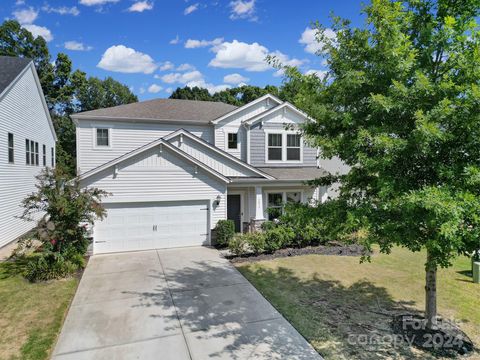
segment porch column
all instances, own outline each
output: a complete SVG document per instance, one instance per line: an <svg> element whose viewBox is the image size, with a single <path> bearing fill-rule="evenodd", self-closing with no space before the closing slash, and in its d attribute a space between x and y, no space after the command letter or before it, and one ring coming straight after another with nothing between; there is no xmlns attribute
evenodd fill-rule
<svg viewBox="0 0 480 360"><path fill-rule="evenodd" d="M263 196L262 186L255 186L255 197L256 201L255 214L255 220L265 220L264 215Z"/></svg>

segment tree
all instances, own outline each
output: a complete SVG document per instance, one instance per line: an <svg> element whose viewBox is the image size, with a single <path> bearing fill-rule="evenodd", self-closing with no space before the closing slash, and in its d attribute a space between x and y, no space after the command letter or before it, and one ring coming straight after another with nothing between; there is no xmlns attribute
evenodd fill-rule
<svg viewBox="0 0 480 360"><path fill-rule="evenodd" d="M303 75L293 68L286 68L287 81L299 90L293 102L318 121L309 123L303 130L310 141L320 147L325 157L339 156L351 168L347 175L333 175L316 183L328 184L341 181L339 198L335 200L340 206L344 221L339 236L355 234L370 250L373 243L379 244L381 251L387 253L397 244L413 251L426 250L426 294L425 311L427 329L435 329L437 325L436 292L437 267L449 267L454 256L470 254L479 247L480 225L480 35L476 21L480 8L480 0L451 1L447 0L374 0L362 10L367 19L364 28L353 28L347 20L333 18L334 40L325 36L324 28L317 23L318 41L324 45L317 55L326 58L329 69L326 79Z"/></svg>

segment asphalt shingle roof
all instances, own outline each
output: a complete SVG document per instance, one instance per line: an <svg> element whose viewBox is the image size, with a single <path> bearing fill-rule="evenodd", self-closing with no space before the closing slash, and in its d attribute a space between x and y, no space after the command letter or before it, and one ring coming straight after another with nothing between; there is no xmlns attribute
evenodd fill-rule
<svg viewBox="0 0 480 360"><path fill-rule="evenodd" d="M155 99L146 101L128 104L107 108L78 113L73 115L74 118L102 117L106 119L138 119L180 121L188 121L202 123L208 123L213 120L232 111L238 107L220 102L200 101L173 99Z"/></svg>
<svg viewBox="0 0 480 360"><path fill-rule="evenodd" d="M31 61L31 60L27 58L23 58L6 56L0 56L0 95L8 87L25 68Z"/></svg>
<svg viewBox="0 0 480 360"><path fill-rule="evenodd" d="M299 180L303 181L312 180L326 176L329 174L326 170L320 168L312 167L256 167L260 170L274 177L279 180Z"/></svg>

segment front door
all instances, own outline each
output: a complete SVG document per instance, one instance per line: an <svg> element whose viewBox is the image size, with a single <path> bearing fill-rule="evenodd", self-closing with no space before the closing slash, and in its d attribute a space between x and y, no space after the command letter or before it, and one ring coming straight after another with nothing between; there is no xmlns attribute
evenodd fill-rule
<svg viewBox="0 0 480 360"><path fill-rule="evenodd" d="M241 195L239 194L233 194L231 195L227 195L227 218L235 222L235 231L237 232L241 232Z"/></svg>

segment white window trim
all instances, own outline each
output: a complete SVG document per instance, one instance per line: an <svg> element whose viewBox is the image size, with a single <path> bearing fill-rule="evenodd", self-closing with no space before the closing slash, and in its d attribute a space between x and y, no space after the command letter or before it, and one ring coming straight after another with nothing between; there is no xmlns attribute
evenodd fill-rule
<svg viewBox="0 0 480 360"><path fill-rule="evenodd" d="M303 163L303 147L304 149L303 140L303 136L300 137L300 160L287 160L287 134L299 134L299 131L287 131L269 130L265 130L265 163L278 164L298 164ZM282 160L268 160L268 138L269 134L282 134Z"/></svg>
<svg viewBox="0 0 480 360"><path fill-rule="evenodd" d="M92 126L93 131L92 135L93 139L93 149L96 150L111 150L112 148L112 127L110 126L105 126L97 125L93 127ZM108 146L98 146L97 143L97 129L107 129L108 131Z"/></svg>
<svg viewBox="0 0 480 360"><path fill-rule="evenodd" d="M276 190L272 189L273 190L265 190L265 199L264 204L265 214L265 218L268 219L268 214L269 202L268 200L269 194L277 194L281 193L282 195L282 215L284 211L284 206L287 202L287 193L299 192L300 194L300 203L305 203L304 194L304 190L302 189L297 189L293 188L295 189L290 189L284 190L280 189Z"/></svg>
<svg viewBox="0 0 480 360"><path fill-rule="evenodd" d="M223 140L224 146L223 150L227 152L237 153L239 150L241 153L242 145L241 135L240 133L241 129L238 127L223 127L222 129L224 141ZM230 133L236 133L237 135L237 148L233 148L229 149L228 146L228 134Z"/></svg>

